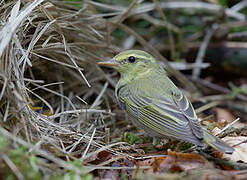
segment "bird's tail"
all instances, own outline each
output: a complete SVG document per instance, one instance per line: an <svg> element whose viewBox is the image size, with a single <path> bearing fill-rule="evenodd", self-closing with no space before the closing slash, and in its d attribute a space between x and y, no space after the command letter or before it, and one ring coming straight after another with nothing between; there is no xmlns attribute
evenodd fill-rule
<svg viewBox="0 0 247 180"><path fill-rule="evenodd" d="M211 133L204 129L203 131L204 139L205 143L217 150L223 153L232 154L234 150L234 148L233 148L229 145L217 137L212 135Z"/></svg>

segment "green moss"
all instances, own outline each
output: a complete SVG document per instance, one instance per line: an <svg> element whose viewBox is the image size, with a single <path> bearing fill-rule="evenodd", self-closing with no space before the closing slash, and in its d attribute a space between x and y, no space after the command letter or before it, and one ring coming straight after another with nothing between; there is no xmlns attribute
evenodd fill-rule
<svg viewBox="0 0 247 180"><path fill-rule="evenodd" d="M122 141L124 141L132 145L135 144L140 144L147 143L149 141L148 138L136 135L134 133L130 132L125 132L127 133L124 133L122 137Z"/></svg>
<svg viewBox="0 0 247 180"><path fill-rule="evenodd" d="M232 93L232 97L233 99L236 98L237 95L242 94L247 94L247 90L246 87L238 87L234 85L234 84L230 82L229 85L231 87Z"/></svg>
<svg viewBox="0 0 247 180"><path fill-rule="evenodd" d="M26 179L33 179L37 180L42 179L42 174L39 168L38 167L38 162L37 157L28 152L28 150L26 147L22 146L18 147L14 149L8 149L11 147L6 146L6 148L5 149L1 149L1 153L2 153L6 154L11 161L12 161L19 171L25 178ZM15 179L15 176L10 168L7 165L6 172L6 179Z"/></svg>
<svg viewBox="0 0 247 180"><path fill-rule="evenodd" d="M60 171L52 173L45 173L41 170L42 164L43 166L45 162L34 154L35 153L29 152L29 148L26 147L21 145L17 145L13 146L11 141L8 137L1 135L0 136L0 154L6 155L6 156L16 167L20 173L25 178L23 179L31 180L36 179L34 180L39 180L43 179L52 180L68 179L70 180L79 179L88 180L92 180L93 178L92 174L90 174L86 173L81 161L77 160L69 162L67 162L76 168L74 169L79 169L80 173L80 174L73 169L58 169L62 171ZM12 180L16 179L16 176L8 165L8 163L3 163L3 164L0 168L0 175L2 179ZM1 161L4 162L4 160Z"/></svg>

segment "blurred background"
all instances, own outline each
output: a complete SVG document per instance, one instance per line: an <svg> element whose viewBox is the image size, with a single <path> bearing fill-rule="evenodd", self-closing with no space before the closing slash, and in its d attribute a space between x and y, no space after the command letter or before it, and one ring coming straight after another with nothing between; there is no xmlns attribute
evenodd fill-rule
<svg viewBox="0 0 247 180"><path fill-rule="evenodd" d="M185 159L190 164L196 165L193 160L204 158L196 168L201 168L201 173L206 177L210 174L239 178L244 172L234 174L224 170L247 170L246 148L247 92L247 0L192 0L188 1L172 0L65 0L34 0L1 0L0 6L0 135L0 148L1 160L0 175L6 179L46 179L63 178L74 179L92 178L128 179L148 177L150 178L159 177L155 172L161 173L161 177L169 179L176 176L172 173L162 173L173 170L165 158L174 156L167 150L170 149L176 153L187 153L196 152L191 144L177 143L153 145L151 140L142 131L133 126L128 116L119 106L114 96L114 90L120 75L114 70L98 66L97 62L109 59L125 49L137 49L144 50L152 54L167 71L172 79L192 101L202 125L208 128L213 134L217 134L231 145L237 145L238 153L228 157L228 161L222 161L225 156L210 149L206 150L209 156L199 157L189 156L192 160ZM175 164L180 168L175 170L177 178L185 178L185 172L194 177L200 177L190 172L190 166ZM210 165L212 172L206 171Z"/></svg>

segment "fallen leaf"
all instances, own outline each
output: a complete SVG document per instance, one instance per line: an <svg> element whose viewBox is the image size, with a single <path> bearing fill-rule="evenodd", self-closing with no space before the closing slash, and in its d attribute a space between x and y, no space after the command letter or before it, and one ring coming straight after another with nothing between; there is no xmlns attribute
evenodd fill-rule
<svg viewBox="0 0 247 180"><path fill-rule="evenodd" d="M108 160L109 159L112 157L112 154L109 152L105 150L104 150L102 151L101 151L97 154L93 156L88 157L88 158L83 161L84 164L89 163L89 162L96 165Z"/></svg>
<svg viewBox="0 0 247 180"><path fill-rule="evenodd" d="M160 158L155 161L153 166L154 170L154 171L158 171L161 172L165 170L170 170L174 172L179 171L185 171L189 170L194 169L205 167L212 167L210 163L202 156L198 154L190 153L180 153L169 151L168 152L168 156L165 158Z"/></svg>
<svg viewBox="0 0 247 180"><path fill-rule="evenodd" d="M234 154L223 154L223 158L226 158L233 161L240 161L240 160L246 163L247 163L247 137L244 136L232 137L231 137L228 136L221 139L226 142L228 144L232 146L237 145L233 148L236 150L232 153ZM241 143L244 142L245 140L245 143Z"/></svg>
<svg viewBox="0 0 247 180"><path fill-rule="evenodd" d="M243 127L247 126L247 124L246 123L238 122L240 121L236 122L233 126L233 127L238 128L245 128Z"/></svg>
<svg viewBox="0 0 247 180"><path fill-rule="evenodd" d="M214 135L219 134L219 132L222 130L220 128L216 127L210 132Z"/></svg>
<svg viewBox="0 0 247 180"><path fill-rule="evenodd" d="M141 160L143 161L138 161L138 165L141 166L152 166L155 161L157 161L157 158L149 158L151 159ZM161 159L164 160L164 158Z"/></svg>
<svg viewBox="0 0 247 180"><path fill-rule="evenodd" d="M223 124L224 124L226 120L228 123L229 123L235 120L236 119L228 110L221 108L217 108L219 107L213 109L217 112L216 113L217 120Z"/></svg>
<svg viewBox="0 0 247 180"><path fill-rule="evenodd" d="M97 169L97 172L100 178L103 179L118 179L122 176L120 176L120 171L118 170L113 169L107 170L103 169L99 169L98 171Z"/></svg>
<svg viewBox="0 0 247 180"><path fill-rule="evenodd" d="M121 179L123 176L128 179L131 179L132 175L133 175L134 169L125 169L125 167L129 167L134 167L135 164L134 164L133 160L131 160L124 158L120 158L122 159L115 160L114 162L110 163L110 165L112 168L113 169L106 170L98 169L97 171L102 179ZM120 169L115 169L116 167ZM124 168L121 169L121 167L124 167ZM113 157L112 155L111 159Z"/></svg>

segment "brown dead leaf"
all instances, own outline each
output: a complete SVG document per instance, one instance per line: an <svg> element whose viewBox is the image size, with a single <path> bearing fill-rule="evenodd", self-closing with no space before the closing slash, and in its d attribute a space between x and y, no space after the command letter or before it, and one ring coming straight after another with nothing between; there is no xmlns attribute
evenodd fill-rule
<svg viewBox="0 0 247 180"><path fill-rule="evenodd" d="M110 164L112 168L112 169L106 170L102 169L98 169L97 171L99 175L102 179L121 179L122 175L124 175L127 179L131 179L132 175L133 175L134 169L130 169L120 168L122 167L134 167L135 164L134 164L133 160L131 160L124 158L118 159L117 157L115 158L119 160L116 160ZM115 169L113 168L115 168L119 168L121 169Z"/></svg>
<svg viewBox="0 0 247 180"><path fill-rule="evenodd" d="M149 158L151 159L141 160L143 161L138 161L138 165L141 166L152 166L155 161L158 161L159 158ZM164 160L163 156L162 158L161 156L162 160Z"/></svg>
<svg viewBox="0 0 247 180"><path fill-rule="evenodd" d="M219 134L219 132L222 130L220 128L216 127L210 132L214 135Z"/></svg>
<svg viewBox="0 0 247 180"><path fill-rule="evenodd" d="M206 126L207 126L214 122L212 119L203 119L200 121L201 125Z"/></svg>
<svg viewBox="0 0 247 180"><path fill-rule="evenodd" d="M119 170L112 169L108 170L104 170L100 169L102 170L98 170L98 174L101 179L119 179L121 177L120 172Z"/></svg>
<svg viewBox="0 0 247 180"><path fill-rule="evenodd" d="M217 108L219 107L215 108L214 109L216 113L216 115L218 122L222 122L220 123L225 124L225 120L226 121L229 123L235 120L236 119L228 110L221 108ZM221 127L220 127L218 128L223 128Z"/></svg>
<svg viewBox="0 0 247 180"><path fill-rule="evenodd" d="M247 163L247 145L246 140L247 142L247 137L244 136L232 137L231 137L228 136L221 139L227 143L232 146L237 145L233 148L236 150L232 153L234 154L224 154L223 157L233 161L240 161L240 160L246 163ZM244 142L245 140L245 143L241 143Z"/></svg>
<svg viewBox="0 0 247 180"><path fill-rule="evenodd" d="M217 120L217 127L221 129L227 125L228 124L232 122L236 119L228 110L221 108L214 108L215 112L216 112ZM246 126L247 124L243 123L239 121L233 124L235 125L232 125L236 128L242 128Z"/></svg>
<svg viewBox="0 0 247 180"><path fill-rule="evenodd" d="M97 154L93 156L91 156L83 161L83 164L89 163L89 162L96 165L108 160L109 159L112 157L112 154L109 152L105 150L101 151Z"/></svg>
<svg viewBox="0 0 247 180"><path fill-rule="evenodd" d="M198 154L190 153L180 153L169 151L168 152L168 156L165 158L160 158L155 160L153 167L154 171L157 171L161 172L165 170L178 171L186 171L191 169L195 169L205 167L212 167L206 159L202 156Z"/></svg>

